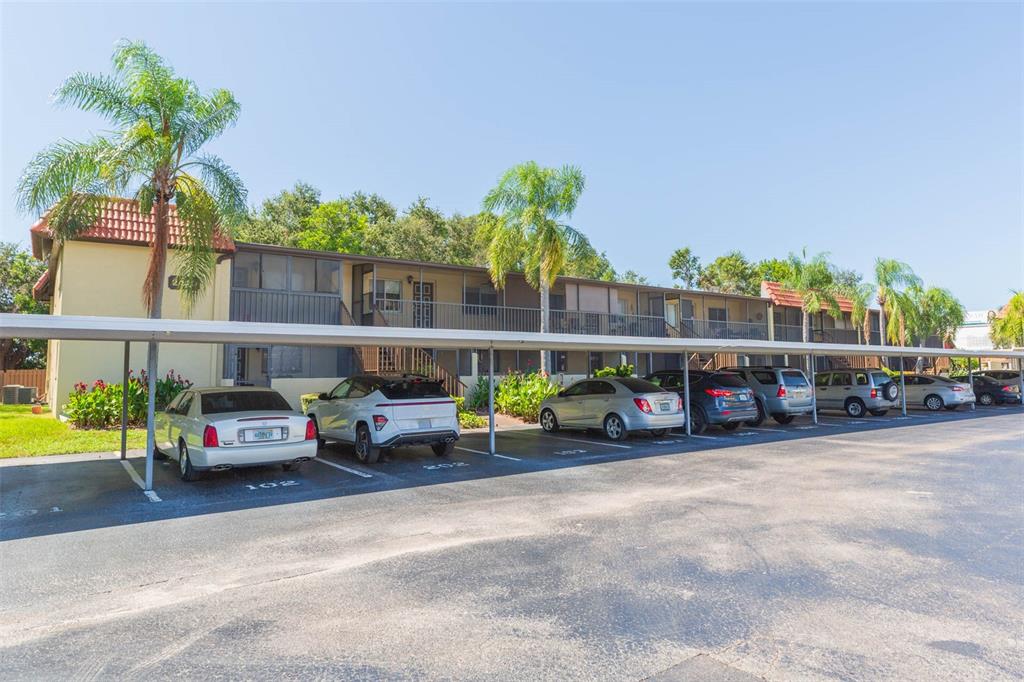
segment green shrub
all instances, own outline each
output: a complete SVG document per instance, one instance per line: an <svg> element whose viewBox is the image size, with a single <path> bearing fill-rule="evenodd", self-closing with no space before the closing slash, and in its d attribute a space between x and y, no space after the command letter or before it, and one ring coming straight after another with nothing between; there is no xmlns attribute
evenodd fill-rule
<svg viewBox="0 0 1024 682"><path fill-rule="evenodd" d="M102 380L95 380L91 386L84 383L77 383L62 408L73 426L86 429L103 429L120 425L123 393L121 384L108 384ZM128 423L132 426L145 425L148 399L148 382L144 369L137 378L130 370L128 384ZM155 382L156 410L162 410L183 390L193 383L170 370L167 375Z"/></svg>
<svg viewBox="0 0 1024 682"><path fill-rule="evenodd" d="M466 403L468 408L474 410L486 409L488 405L489 389L489 379L487 375L478 375L476 384L472 388L468 394Z"/></svg>
<svg viewBox="0 0 1024 682"><path fill-rule="evenodd" d="M301 411L306 414L308 410L311 403L319 398L320 393L307 393L300 396Z"/></svg>
<svg viewBox="0 0 1024 682"><path fill-rule="evenodd" d="M465 397L454 397L459 423L461 428L479 428L487 425L488 421L487 419L475 413L474 411L465 409Z"/></svg>
<svg viewBox="0 0 1024 682"><path fill-rule="evenodd" d="M611 367L609 366L602 369L599 369L594 372L594 377L611 377L615 376L622 377L628 377L633 376L635 370L635 366L631 364L623 364L616 367Z"/></svg>
<svg viewBox="0 0 1024 682"><path fill-rule="evenodd" d="M529 422L537 422L541 403L546 399L557 394L560 389L558 385L551 383L546 375L541 373L534 373L524 374L517 372L509 372L497 385L495 389L495 408L498 412L517 417Z"/></svg>

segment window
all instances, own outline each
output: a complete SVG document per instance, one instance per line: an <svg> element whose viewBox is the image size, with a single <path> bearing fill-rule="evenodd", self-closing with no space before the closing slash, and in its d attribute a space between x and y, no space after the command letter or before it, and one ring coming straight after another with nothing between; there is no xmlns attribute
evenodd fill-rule
<svg viewBox="0 0 1024 682"><path fill-rule="evenodd" d="M566 308L566 296L562 294L549 293L549 306L551 310L560 310L564 311Z"/></svg>
<svg viewBox="0 0 1024 682"><path fill-rule="evenodd" d="M889 376L883 372L872 372L871 376L876 386L880 386L890 382Z"/></svg>
<svg viewBox="0 0 1024 682"><path fill-rule="evenodd" d="M451 397L440 381L432 380L413 379L384 382L378 388L384 396L389 399L443 398Z"/></svg>
<svg viewBox="0 0 1024 682"><path fill-rule="evenodd" d="M587 392L589 382L581 382L571 386L563 392L564 397L573 397L585 395Z"/></svg>
<svg viewBox="0 0 1024 682"><path fill-rule="evenodd" d="M180 402L184 399L185 393L183 392L174 398L165 408L165 412L169 414L174 414L177 407Z"/></svg>
<svg viewBox="0 0 1024 682"><path fill-rule="evenodd" d="M826 373L822 373L815 376L815 386L822 387L828 386L831 378L831 374Z"/></svg>
<svg viewBox="0 0 1024 682"><path fill-rule="evenodd" d="M775 372L765 371L754 371L750 372L759 383L767 385L776 385L777 383Z"/></svg>
<svg viewBox="0 0 1024 682"><path fill-rule="evenodd" d="M712 377L713 382L721 386L734 387L738 388L742 387L746 387L746 384L740 376L734 373L717 373Z"/></svg>
<svg viewBox="0 0 1024 682"><path fill-rule="evenodd" d="M326 293L341 294L341 264L337 261L318 259L316 262L316 291L320 293Z"/></svg>
<svg viewBox="0 0 1024 682"><path fill-rule="evenodd" d="M350 389L346 397L349 399L366 397L370 393L377 388L369 383L366 379L356 379L352 380Z"/></svg>
<svg viewBox="0 0 1024 682"><path fill-rule="evenodd" d="M568 352L564 351L559 351L554 353L554 371L558 373L564 373L568 371Z"/></svg>
<svg viewBox="0 0 1024 682"><path fill-rule="evenodd" d="M617 382L636 394L656 392L660 392L660 388L655 384L647 380L630 377L625 377L617 380Z"/></svg>
<svg viewBox="0 0 1024 682"><path fill-rule="evenodd" d="M868 385L868 378L866 373L857 372L855 376L857 385L861 386Z"/></svg>
<svg viewBox="0 0 1024 682"><path fill-rule="evenodd" d="M237 253L233 261L232 280L232 285L237 288L249 288L254 289L260 287L260 255L256 253L244 253Z"/></svg>
<svg viewBox="0 0 1024 682"><path fill-rule="evenodd" d="M187 392L182 395L184 396L175 409L175 413L179 415L186 416L188 415L194 395L192 392Z"/></svg>
<svg viewBox="0 0 1024 682"><path fill-rule="evenodd" d="M285 290L287 283L288 257L279 255L262 254L261 259L261 288L265 289L280 290Z"/></svg>
<svg viewBox="0 0 1024 682"><path fill-rule="evenodd" d="M344 398L347 394L353 380L345 380L338 384L330 393L330 398L334 399L337 398Z"/></svg>
<svg viewBox="0 0 1024 682"><path fill-rule="evenodd" d="M616 389L614 385L607 381L595 381L590 383L594 384L587 393L592 395L608 395L616 393Z"/></svg>
<svg viewBox="0 0 1024 682"><path fill-rule="evenodd" d="M666 388L676 387L682 383L681 377L671 374L654 375L649 381L654 385Z"/></svg>
<svg viewBox="0 0 1024 682"><path fill-rule="evenodd" d="M850 374L845 372L843 373L836 373L832 375L832 379L831 386L852 386L852 378Z"/></svg>
<svg viewBox="0 0 1024 682"><path fill-rule="evenodd" d="M376 299L382 310L389 311L401 311L401 282L398 280L382 280L378 279L376 283Z"/></svg>
<svg viewBox="0 0 1024 682"><path fill-rule="evenodd" d="M472 306L498 306L498 294L494 286L484 285L479 286L467 287L465 291L465 304ZM468 311L470 314L484 312L472 308Z"/></svg>
<svg viewBox="0 0 1024 682"><path fill-rule="evenodd" d="M316 262L313 258L299 257L292 257L291 262L291 273L290 290L301 292L313 292L315 289L316 267Z"/></svg>
<svg viewBox="0 0 1024 682"><path fill-rule="evenodd" d="M804 387L808 386L807 380L803 373L798 371L782 371L783 380L786 386L799 387Z"/></svg>
<svg viewBox="0 0 1024 682"><path fill-rule="evenodd" d="M256 391L246 391L220 391L203 394L201 398L202 414L207 415L234 412L273 411L291 411L291 407L283 397L275 391L268 390Z"/></svg>

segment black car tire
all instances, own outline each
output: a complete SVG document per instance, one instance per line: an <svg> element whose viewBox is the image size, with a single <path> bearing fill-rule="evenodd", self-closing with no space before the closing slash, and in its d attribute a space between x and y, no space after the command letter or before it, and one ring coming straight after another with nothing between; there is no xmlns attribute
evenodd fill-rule
<svg viewBox="0 0 1024 682"><path fill-rule="evenodd" d="M179 471L181 479L186 482L195 482L200 476L200 472L195 469L192 464L189 455L187 446L183 440L179 444Z"/></svg>
<svg viewBox="0 0 1024 682"><path fill-rule="evenodd" d="M154 460L167 460L168 456L160 451L160 450L154 447Z"/></svg>
<svg viewBox="0 0 1024 682"><path fill-rule="evenodd" d="M650 432L652 436L657 437L661 437L665 436L668 432L668 428L659 428L657 429L651 429Z"/></svg>
<svg viewBox="0 0 1024 682"><path fill-rule="evenodd" d="M356 457L363 463L374 464L379 460L380 449L372 445L372 439L368 428L365 424L361 424L357 427L354 446Z"/></svg>
<svg viewBox="0 0 1024 682"><path fill-rule="evenodd" d="M628 435L625 424L620 416L614 413L605 416L604 425L604 435L611 440L616 441L625 440Z"/></svg>
<svg viewBox="0 0 1024 682"><path fill-rule="evenodd" d="M852 418L860 418L865 416L866 408L863 402L858 398L848 398L845 403L844 408L847 415Z"/></svg>
<svg viewBox="0 0 1024 682"><path fill-rule="evenodd" d="M899 393L899 389L895 382L891 381L885 385L882 390L883 395L887 400L892 401L896 400Z"/></svg>
<svg viewBox="0 0 1024 682"><path fill-rule="evenodd" d="M924 398L924 404L927 409L934 412L941 410L944 406L944 402L940 396L934 394L930 394Z"/></svg>
<svg viewBox="0 0 1024 682"><path fill-rule="evenodd" d="M995 399L993 395L989 393L982 393L977 396L977 400L978 404L985 406L990 406L995 403Z"/></svg>
<svg viewBox="0 0 1024 682"><path fill-rule="evenodd" d="M756 418L744 422L746 426L756 427L760 425L764 422L766 415L761 401L756 399L755 404L758 414Z"/></svg>
<svg viewBox="0 0 1024 682"><path fill-rule="evenodd" d="M889 411L886 409L879 409L875 410L871 410L870 413L874 416L880 417L885 415Z"/></svg>
<svg viewBox="0 0 1024 682"><path fill-rule="evenodd" d="M691 435L700 435L707 429L708 421L703 409L698 406L691 406L691 430Z"/></svg>
<svg viewBox="0 0 1024 682"><path fill-rule="evenodd" d="M784 425L792 423L795 417L794 415L782 414L773 414L772 417L777 423Z"/></svg>
<svg viewBox="0 0 1024 682"><path fill-rule="evenodd" d="M435 455L439 457L446 457L451 455L454 450L454 442L448 442L446 443L436 443L431 446L431 448Z"/></svg>
<svg viewBox="0 0 1024 682"><path fill-rule="evenodd" d="M557 418L554 412L550 408L546 408L541 412L539 420L542 428L545 432L552 433L559 431L559 426Z"/></svg>
<svg viewBox="0 0 1024 682"><path fill-rule="evenodd" d="M720 425L724 430L731 431L735 430L739 427L740 423L738 422L728 422Z"/></svg>

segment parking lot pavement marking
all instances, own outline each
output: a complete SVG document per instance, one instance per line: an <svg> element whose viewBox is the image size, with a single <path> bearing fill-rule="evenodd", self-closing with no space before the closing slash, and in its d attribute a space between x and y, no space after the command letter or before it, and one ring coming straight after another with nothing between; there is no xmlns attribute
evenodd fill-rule
<svg viewBox="0 0 1024 682"><path fill-rule="evenodd" d="M575 442L583 443L593 445L614 447L624 449L632 449L632 446L618 444L616 443L602 441L571 438L559 436L554 436L547 434L541 434L542 437L551 439Z"/></svg>
<svg viewBox="0 0 1024 682"><path fill-rule="evenodd" d="M475 454L487 456L491 456L491 453L473 449L460 446L455 446L455 449ZM513 457L496 453L492 456L505 459L515 461L521 461L520 458Z"/></svg>
<svg viewBox="0 0 1024 682"><path fill-rule="evenodd" d="M783 432L779 429L763 428L745 426L742 428L746 431L760 432L769 433L778 433Z"/></svg>
<svg viewBox="0 0 1024 682"><path fill-rule="evenodd" d="M932 492L924 491L906 490L905 493L907 494L919 496L930 496L934 494Z"/></svg>
<svg viewBox="0 0 1024 682"><path fill-rule="evenodd" d="M693 438L704 439L719 440L723 438L719 436L710 436L704 435L692 434L687 437Z"/></svg>
<svg viewBox="0 0 1024 682"><path fill-rule="evenodd" d="M374 475L354 469L341 465L335 463L319 457L315 457L314 461L319 462L325 465L365 478L372 478Z"/></svg>
<svg viewBox="0 0 1024 682"><path fill-rule="evenodd" d="M127 472L132 481L141 489L146 497L152 502L162 502L161 498L152 490L146 490L145 485L142 479L131 464L126 460L120 460L120 462Z"/></svg>

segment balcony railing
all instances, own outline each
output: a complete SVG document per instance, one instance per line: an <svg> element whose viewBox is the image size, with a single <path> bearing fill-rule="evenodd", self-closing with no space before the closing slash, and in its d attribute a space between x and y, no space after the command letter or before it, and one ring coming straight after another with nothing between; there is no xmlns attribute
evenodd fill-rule
<svg viewBox="0 0 1024 682"><path fill-rule="evenodd" d="M810 341L816 343L832 343L856 345L865 343L860 337L859 331L854 329L834 329L810 329ZM774 340L784 342L803 342L803 331L801 326L793 325L774 325ZM873 343L877 343L878 333L872 333Z"/></svg>
<svg viewBox="0 0 1024 682"><path fill-rule="evenodd" d="M229 320L271 323L293 323L335 325L342 324L342 300L338 295L243 289L231 289Z"/></svg>
<svg viewBox="0 0 1024 682"><path fill-rule="evenodd" d="M667 337L667 332L664 317L638 315L555 310L550 312L550 331L554 333L643 337Z"/></svg>
<svg viewBox="0 0 1024 682"><path fill-rule="evenodd" d="M690 318L685 318L680 321L679 334L685 338L738 339L767 340L768 336L768 325L764 323L733 322L702 320Z"/></svg>

